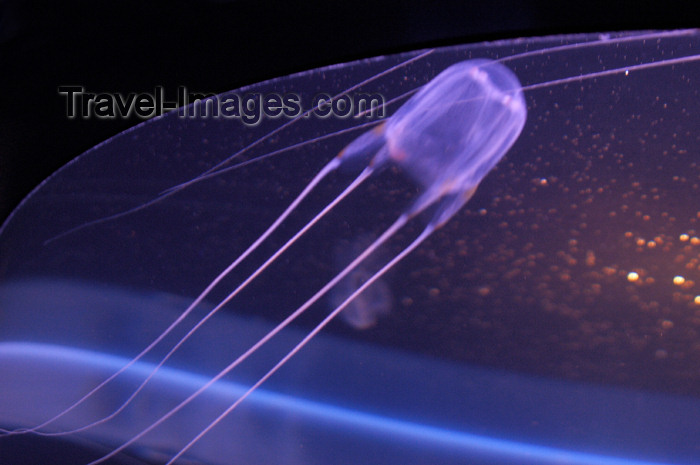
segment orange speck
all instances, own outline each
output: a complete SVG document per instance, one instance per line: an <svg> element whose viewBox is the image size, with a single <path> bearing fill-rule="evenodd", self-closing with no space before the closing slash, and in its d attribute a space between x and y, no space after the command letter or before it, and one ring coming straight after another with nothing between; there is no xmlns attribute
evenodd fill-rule
<svg viewBox="0 0 700 465"><path fill-rule="evenodd" d="M481 296L484 297L490 294L492 292L491 291L490 287L486 286L482 286L477 289L477 293Z"/></svg>
<svg viewBox="0 0 700 465"><path fill-rule="evenodd" d="M391 147L389 151L389 157L394 161L398 163L405 161L407 157L407 153L403 150L400 149L396 147Z"/></svg>
<svg viewBox="0 0 700 465"><path fill-rule="evenodd" d="M594 266L596 261L595 253L593 251L589 250L586 253L586 257L585 262L587 266Z"/></svg>

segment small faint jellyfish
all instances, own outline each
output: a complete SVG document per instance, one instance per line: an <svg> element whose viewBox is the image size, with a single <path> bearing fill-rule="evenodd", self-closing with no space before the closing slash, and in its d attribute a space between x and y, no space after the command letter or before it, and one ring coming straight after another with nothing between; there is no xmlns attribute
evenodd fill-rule
<svg viewBox="0 0 700 465"><path fill-rule="evenodd" d="M357 296L340 314L340 318L346 323L358 330L366 330L376 325L379 319L386 316L390 313L393 303L392 292L385 279L379 279ZM343 279L334 289L329 296L330 305L333 309L338 306L374 274L375 269L381 265L382 259L378 254L374 254ZM335 255L336 264L340 270L372 241L370 237L364 236L345 247L338 246Z"/></svg>

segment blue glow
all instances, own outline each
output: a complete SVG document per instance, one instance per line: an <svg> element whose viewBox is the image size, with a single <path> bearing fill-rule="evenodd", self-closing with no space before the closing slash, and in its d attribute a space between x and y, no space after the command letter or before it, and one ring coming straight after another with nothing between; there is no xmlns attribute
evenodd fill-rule
<svg viewBox="0 0 700 465"><path fill-rule="evenodd" d="M661 463L594 454L519 442L409 422L331 405L260 389L247 400L248 407L270 408L305 417L312 422L325 422L342 431L358 431L376 436L379 440L407 441L411 444L422 443L452 449L460 453L522 463L623 465L648 465ZM89 372L96 369L115 371L128 362L126 358L62 346L30 343L2 343L0 347L0 359L27 360L31 359L56 364L77 364ZM194 390L208 381L207 377L165 366L157 373L158 380L176 389ZM231 401L245 392L247 386L231 381L222 381L212 387L205 395L213 399ZM152 364L139 362L129 370L129 374L144 377L154 369Z"/></svg>

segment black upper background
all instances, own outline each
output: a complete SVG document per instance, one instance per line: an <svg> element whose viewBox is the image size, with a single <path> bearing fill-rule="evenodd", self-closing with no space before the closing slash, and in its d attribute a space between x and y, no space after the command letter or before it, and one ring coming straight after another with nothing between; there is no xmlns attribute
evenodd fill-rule
<svg viewBox="0 0 700 465"><path fill-rule="evenodd" d="M0 223L33 188L62 165L98 143L138 123L141 119L67 119L64 98L56 92L59 85L83 85L88 91L117 92L152 92L155 85L163 86L168 97L181 85L193 91L219 93L258 81L324 65L417 48L503 38L560 33L632 29L691 27L699 25L693 4L666 2L617 2L566 0L494 0L433 2L369 0L317 3L302 1L213 1L177 0L168 2L127 0L111 2L66 0L51 2L0 0Z"/></svg>

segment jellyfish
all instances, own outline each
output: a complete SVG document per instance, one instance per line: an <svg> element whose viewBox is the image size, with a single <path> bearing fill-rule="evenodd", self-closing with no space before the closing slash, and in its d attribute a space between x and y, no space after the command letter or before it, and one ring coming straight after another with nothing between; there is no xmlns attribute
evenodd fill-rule
<svg viewBox="0 0 700 465"><path fill-rule="evenodd" d="M391 309L393 300L390 287L386 280L381 279L375 281L373 285L368 287L364 292L350 302L340 315L341 319L354 328L360 330L368 329L376 325L379 319L388 315ZM380 260L376 257L375 260L369 260L363 263L345 277L331 292L328 299L332 308L339 306L343 301L366 281L372 277L372 270L380 264ZM359 254L371 240L362 236L350 244L337 244L335 255L339 270L355 256Z"/></svg>
<svg viewBox="0 0 700 465"><path fill-rule="evenodd" d="M248 358L266 367L262 372L252 369L242 375L249 385L210 403L220 409L192 422L198 431L175 446L159 435L151 448L168 452L170 463L183 457L229 416L250 414L244 407L267 381L274 387L274 373L282 372L319 338L320 331L379 284L390 270L395 271L449 226L468 202L499 172L500 160L518 149L518 140L528 133L526 96L541 92L530 107L547 103L557 109L561 104L546 93L558 87L584 94L583 83L600 88L605 77L624 79L650 71L686 67L700 58L693 54L631 63L613 51L622 45L652 47L696 41L695 31L625 35L559 45L530 43L500 44L491 59L475 59L476 49L431 51L386 59L380 71L376 62L368 65L366 84L381 76L385 90L398 83L392 72L409 76L425 63L444 70L439 74L427 73L425 86L402 90L386 106L401 105L385 120L364 125L361 135L340 125L345 121L327 120L331 136L304 133L301 141L287 143L300 153L312 147L326 152L331 140L343 142L330 161L281 153L272 144L298 123L270 121L256 129L261 134L234 158L215 156L228 149L226 136L215 140L216 122L199 128L195 140L184 138L172 146L173 158L159 157L149 171L167 179L171 161L203 148L198 164L187 167L189 175L175 183L162 183L159 194L146 195L138 187L126 194L114 191L115 186L95 176L88 157L48 181L7 221L1 232L6 277L44 274L57 270L72 278L71 263L95 261L100 281L111 281L129 287L143 280L158 283L180 275L171 292L198 296L166 325L151 329L145 324L152 309L122 320L119 315L144 307L131 301L98 320L88 309L63 310L60 320L76 324L63 334L56 334L56 320L49 315L32 323L33 332L62 347L73 335L87 338L80 348L91 351L108 346L114 352L131 354L124 365L119 358L84 361L85 352L55 351L57 357L78 364L70 370L76 377L81 365L102 367L77 397L71 388L55 413L33 412L32 422L6 434L9 438L25 432L56 434L90 434L91 430L134 422L111 451L90 463L99 463L156 432L172 417L185 414L227 382L224 378L243 369ZM247 307L251 318L281 306L282 321L275 325L211 339L229 342L198 353L205 344L197 339L209 322L225 306ZM356 288L316 323L304 328L304 320L330 292L374 261L380 248L391 250L384 261L356 282ZM344 227L345 222L372 228L372 240L346 261L339 272L327 263L339 235L351 240L365 233ZM131 132L100 148L100 153L120 163L126 144L156 144L167 136ZM567 61L569 52L610 52L612 66L580 62L580 68L558 71L557 58ZM169 382L177 386L151 414L142 406L156 403L149 390ZM198 365L209 375L204 379L182 379L171 367ZM93 308L110 308L110 292L88 292ZM489 209L511 201L514 216L523 208L513 196L493 195ZM96 191L116 200L108 209L90 206ZM68 198L81 207L75 217L53 206ZM39 210L52 229L27 228ZM27 293L4 291L5 302L27 301ZM539 60L548 63L555 74L536 80L544 70L532 65ZM550 121L530 113L531 132ZM298 319L305 331L295 340L288 326ZM120 400L102 400L81 416L82 407L111 394ZM565 141L575 140L582 129L575 123ZM199 121L174 121L184 129L198 127ZM131 169L142 168L140 158L123 161ZM272 167L279 177L263 177L261 171ZM105 334L90 342L89 327ZM164 258L157 245L177 251ZM315 167L316 174L304 176L307 163ZM250 431L240 430L236 436L245 442ZM241 181L249 177L260 181L257 187ZM229 249L236 250L232 259L220 257ZM14 338L24 339L19 321ZM476 292L476 300L489 294L489 290ZM131 341L108 335L133 335ZM539 177L539 186L547 185L547 177ZM543 146L534 150L541 152L557 147ZM207 247L196 240L207 235ZM520 74L528 71L529 79L524 83ZM314 269L307 280L297 278ZM32 243L30 252L20 244ZM241 351L231 356L232 345ZM101 258L100 251L114 249ZM228 354L217 358L212 351Z"/></svg>

